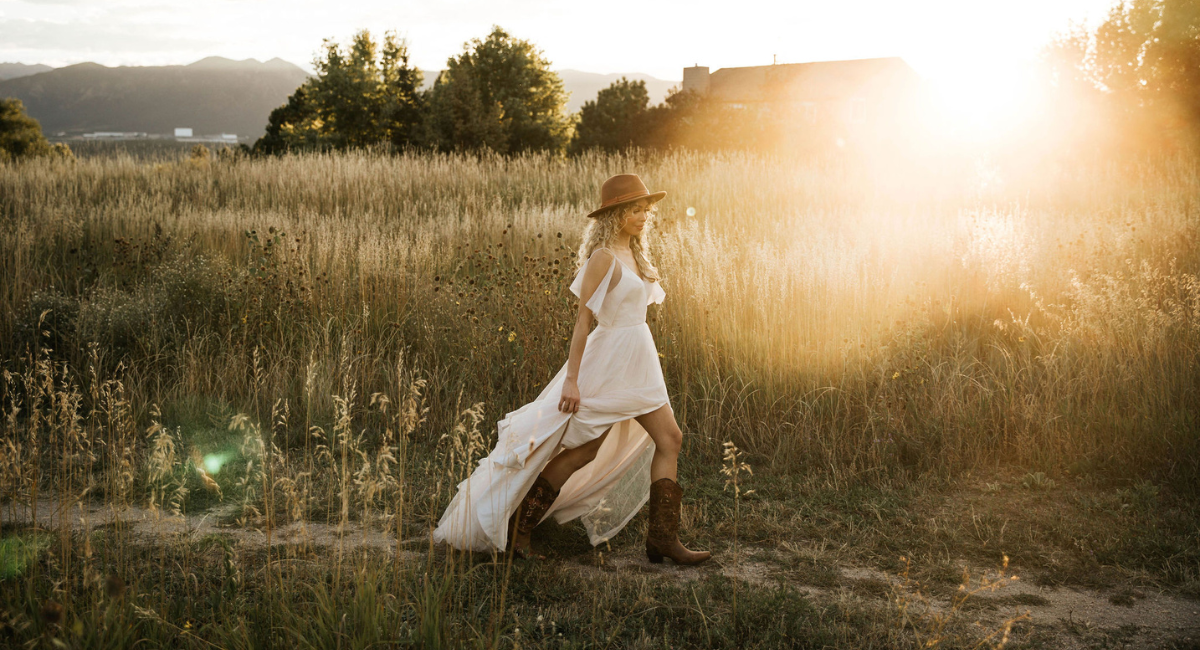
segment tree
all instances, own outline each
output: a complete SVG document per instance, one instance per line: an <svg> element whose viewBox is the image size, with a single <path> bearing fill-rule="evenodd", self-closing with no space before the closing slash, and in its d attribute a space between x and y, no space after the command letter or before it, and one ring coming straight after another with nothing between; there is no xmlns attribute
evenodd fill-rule
<svg viewBox="0 0 1200 650"><path fill-rule="evenodd" d="M293 149L356 148L388 143L400 147L416 144L421 129L423 106L419 89L422 79L420 71L410 65L406 43L391 32L386 33L381 49L367 30L362 30L354 36L347 49L328 39L324 42L324 54L313 62L317 75L304 83L288 98L288 103L272 111L266 133L255 145L255 152L278 153Z"/></svg>
<svg viewBox="0 0 1200 650"><path fill-rule="evenodd" d="M513 37L499 27L495 27L484 40L474 39L465 45L463 53L448 60L446 69L439 77L429 96L430 113L427 133L430 143L442 149L466 149L489 148L502 153L515 153L525 151L562 151L570 138L571 120L565 111L566 96L561 80L549 67L549 62L532 43Z"/></svg>
<svg viewBox="0 0 1200 650"><path fill-rule="evenodd" d="M255 142L253 149L256 153L260 153L276 155L284 153L290 149L314 149L320 147L320 132L312 123L315 116L315 110L310 106L308 98L309 82L302 85L290 96L286 104L275 109L270 114L265 135Z"/></svg>
<svg viewBox="0 0 1200 650"><path fill-rule="evenodd" d="M393 146L402 147L419 144L421 140L425 106L419 89L423 82L423 76L420 70L410 65L406 43L397 39L390 33L385 36L380 67L383 94L382 125L385 137Z"/></svg>
<svg viewBox="0 0 1200 650"><path fill-rule="evenodd" d="M1059 101L1088 106L1097 114L1104 115L1109 137L1128 146L1169 146L1185 133L1200 137L1200 4L1192 0L1132 0L1113 7L1102 24L1092 34L1078 27L1054 40L1043 53L1043 60L1052 86L1058 94Z"/></svg>
<svg viewBox="0 0 1200 650"><path fill-rule="evenodd" d="M48 154L50 150L50 145L42 133L39 122L26 114L22 102L15 98L0 99L0 159L9 160Z"/></svg>
<svg viewBox="0 0 1200 650"><path fill-rule="evenodd" d="M451 59L446 70L439 75L427 98L428 114L426 120L426 141L434 147L444 150L469 150L488 149L499 152L508 151L508 124L501 104L494 100L485 103L476 77L470 70L463 68L457 60Z"/></svg>
<svg viewBox="0 0 1200 650"><path fill-rule="evenodd" d="M1194 0L1163 0L1161 4L1160 21L1156 26L1154 39L1147 47L1147 56L1152 62L1157 93L1171 102L1178 115L1195 130L1200 132L1200 4Z"/></svg>
<svg viewBox="0 0 1200 650"><path fill-rule="evenodd" d="M0 98L0 162L10 161L43 156L57 156L73 158L73 154L67 145L63 143L50 144L44 136L39 122L26 114L23 104L18 98Z"/></svg>
<svg viewBox="0 0 1200 650"><path fill-rule="evenodd" d="M700 93L675 89L666 98L662 104L650 110L646 118L648 131L647 142L653 146L677 146L697 150L770 150L778 140L778 126L773 120L757 111L734 108L725 103Z"/></svg>
<svg viewBox="0 0 1200 650"><path fill-rule="evenodd" d="M581 108L579 120L570 147L574 154L586 149L597 147L610 151L618 150L632 146L646 146L648 133L649 97L644 81L630 81L624 77L598 92L597 99L586 102Z"/></svg>

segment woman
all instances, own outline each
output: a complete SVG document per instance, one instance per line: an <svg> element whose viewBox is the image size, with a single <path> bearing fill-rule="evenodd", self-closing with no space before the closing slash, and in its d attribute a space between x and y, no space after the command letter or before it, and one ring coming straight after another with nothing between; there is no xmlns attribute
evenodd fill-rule
<svg viewBox="0 0 1200 650"><path fill-rule="evenodd" d="M670 406L655 344L645 321L647 306L665 299L642 236L654 206L666 193L650 193L635 174L611 176L601 187L601 207L591 213L580 250L580 267L570 290L581 299L567 362L536 400L511 413L498 423L497 445L462 484L434 532L434 540L465 550L504 550L510 541L514 556L528 555L531 529L551 513L561 523L581 517L594 546L615 535L650 499L646 554L652 563L669 557L678 564L696 564L710 557L708 551L689 551L677 540L682 494L675 478L682 436ZM588 335L594 317L599 326Z"/></svg>

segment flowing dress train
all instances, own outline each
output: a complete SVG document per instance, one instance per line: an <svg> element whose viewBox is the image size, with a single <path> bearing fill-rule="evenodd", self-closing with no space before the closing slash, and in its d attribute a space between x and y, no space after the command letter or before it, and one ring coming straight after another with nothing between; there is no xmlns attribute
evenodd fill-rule
<svg viewBox="0 0 1200 650"><path fill-rule="evenodd" d="M535 400L510 413L498 423L498 443L459 487L433 534L435 540L465 551L506 550L509 518L546 464L563 448L573 448L586 443L610 430L594 460L569 477L546 516L553 516L561 524L580 517L594 546L602 543L620 531L648 500L654 442L635 418L669 404L656 346L646 320L647 305L662 302L666 295L659 283L644 280L609 250L613 258L602 281L586 304L599 324L588 336L578 375L580 402L577 413L563 413L557 409L566 373L566 362ZM570 290L579 297L586 269L596 259L594 254L575 276Z"/></svg>

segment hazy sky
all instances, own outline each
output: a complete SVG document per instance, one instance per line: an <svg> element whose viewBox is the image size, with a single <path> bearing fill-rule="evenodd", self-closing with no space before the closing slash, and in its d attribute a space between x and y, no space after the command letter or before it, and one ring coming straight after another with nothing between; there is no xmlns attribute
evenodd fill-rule
<svg viewBox="0 0 1200 650"><path fill-rule="evenodd" d="M600 72L644 72L665 79L681 79L681 67L697 63L713 68L769 64L775 54L780 63L900 55L922 75L945 84L980 74L1002 76L1016 64L1030 61L1047 38L1073 21L1095 22L1105 14L1113 0L1009 0L1005 2L966 0L864 0L857 2L777 2L742 0L736 2L624 0L605 2L571 2L544 0L184 0L0 0L0 61L38 62L58 66L88 60L110 65L151 65L187 63L208 55L265 60L278 56L311 70L312 55L326 36L344 40L360 27L379 32L392 28L408 38L414 63L425 69L438 69L471 38L484 36L494 23L539 45L555 67Z"/></svg>

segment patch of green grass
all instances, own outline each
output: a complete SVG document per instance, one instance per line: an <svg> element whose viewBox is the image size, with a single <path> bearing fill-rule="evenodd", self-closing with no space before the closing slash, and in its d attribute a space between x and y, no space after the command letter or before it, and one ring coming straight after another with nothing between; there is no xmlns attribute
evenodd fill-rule
<svg viewBox="0 0 1200 650"><path fill-rule="evenodd" d="M29 565L36 561L39 556L50 547L51 537L47 534L34 532L32 533L19 533L7 534L0 538L0 580L10 580L24 575Z"/></svg>

